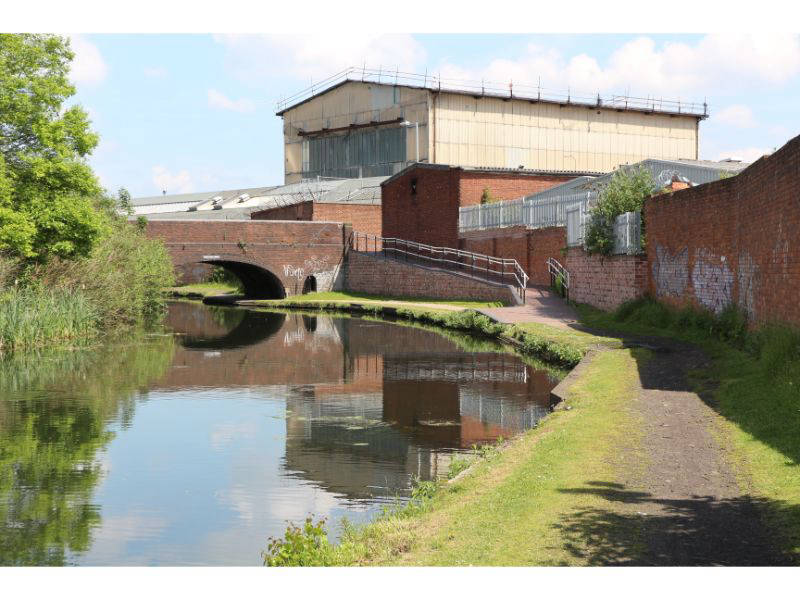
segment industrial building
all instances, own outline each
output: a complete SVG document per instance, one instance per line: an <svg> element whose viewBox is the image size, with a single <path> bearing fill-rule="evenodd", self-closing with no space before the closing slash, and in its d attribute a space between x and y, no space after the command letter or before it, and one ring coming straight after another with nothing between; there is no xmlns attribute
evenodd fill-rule
<svg viewBox="0 0 800 600"><path fill-rule="evenodd" d="M536 86L446 80L426 75L351 68L279 102L277 114L283 118L285 183L320 177L360 177L396 174L414 161L470 167L606 173L617 167L649 158L671 160L698 159L699 122L707 116L707 105L620 96L588 97L553 93Z"/></svg>

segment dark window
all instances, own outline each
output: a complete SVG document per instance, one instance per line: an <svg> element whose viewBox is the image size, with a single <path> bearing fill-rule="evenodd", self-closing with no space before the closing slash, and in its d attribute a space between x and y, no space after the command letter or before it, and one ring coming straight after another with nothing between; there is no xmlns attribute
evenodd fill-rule
<svg viewBox="0 0 800 600"><path fill-rule="evenodd" d="M412 178L411 181L411 195L416 195L417 191L417 182L418 182L417 178Z"/></svg>

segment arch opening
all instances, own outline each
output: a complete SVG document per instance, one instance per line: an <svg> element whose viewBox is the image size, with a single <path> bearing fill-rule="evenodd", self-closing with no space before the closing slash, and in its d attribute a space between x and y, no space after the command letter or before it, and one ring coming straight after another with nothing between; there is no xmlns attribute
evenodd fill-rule
<svg viewBox="0 0 800 600"><path fill-rule="evenodd" d="M286 297L286 290L278 277L267 269L252 264L228 260L208 260L203 263L222 267L238 278L242 285L245 297L255 299L282 299Z"/></svg>
<svg viewBox="0 0 800 600"><path fill-rule="evenodd" d="M310 275L305 278L302 290L302 294L312 293L317 291L317 281L315 276Z"/></svg>

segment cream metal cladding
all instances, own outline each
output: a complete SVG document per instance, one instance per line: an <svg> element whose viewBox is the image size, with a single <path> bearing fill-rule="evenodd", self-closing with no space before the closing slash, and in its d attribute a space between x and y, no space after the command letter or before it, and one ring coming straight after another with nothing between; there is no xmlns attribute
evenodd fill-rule
<svg viewBox="0 0 800 600"><path fill-rule="evenodd" d="M381 130L395 129L394 140L400 135L398 121L419 122L419 160L456 166L599 172L609 172L619 165L633 163L649 158L673 160L698 158L698 125L701 115L627 109L560 102L486 96L379 83L348 80L279 113L284 119L285 158L285 181L290 184L310 175L309 151L311 139L331 138ZM414 127L405 127L405 164L401 164L395 148L394 163L378 165L386 156L373 151L345 157L334 154L340 146L329 146L327 155L337 162L333 171L341 172L342 160L379 166L384 170L363 172L363 176L392 174L416 158ZM386 123L375 128L369 123Z"/></svg>
<svg viewBox="0 0 800 600"><path fill-rule="evenodd" d="M400 170L409 162L416 160L416 129L412 127L403 127L397 121L407 120L412 123L419 123L419 139L420 161L427 161L429 156L427 132L428 114L428 90L407 87L348 81L283 112L285 153L285 183L298 182L304 175L304 145L306 173L308 169L310 139L341 137L360 132L398 130L404 134L405 155L398 165L383 165L390 169L388 173L377 173L378 175L391 174ZM361 157L366 164L379 165L381 156ZM369 127L369 123L395 121L376 127ZM326 133L322 129L350 128ZM358 125L368 125L363 128L353 128ZM305 131L310 135L300 135Z"/></svg>
<svg viewBox="0 0 800 600"><path fill-rule="evenodd" d="M680 115L565 104L485 97L474 98L463 94L442 92L433 96L434 151L431 161L444 164L533 169L609 172L621 164L634 163L647 158L671 159L697 159L697 115Z"/></svg>

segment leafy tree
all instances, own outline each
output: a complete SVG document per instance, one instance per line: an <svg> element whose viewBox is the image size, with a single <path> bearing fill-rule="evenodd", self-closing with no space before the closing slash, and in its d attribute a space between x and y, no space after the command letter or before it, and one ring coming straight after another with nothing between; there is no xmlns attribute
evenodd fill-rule
<svg viewBox="0 0 800 600"><path fill-rule="evenodd" d="M50 255L66 257L85 255L108 229L103 213L96 210L102 190L85 159L98 144L98 136L90 130L88 116L80 106L65 107L65 103L76 92L68 78L70 61L74 58L67 39L52 35L28 34L0 34L0 251L45 261Z"/></svg>
<svg viewBox="0 0 800 600"><path fill-rule="evenodd" d="M637 169L626 169L622 168L616 171L609 182L599 191L597 204L592 208L590 222L587 227L585 242L587 250L590 254L596 253L609 255L613 252L614 244L614 224L616 217L627 212L641 211L645 200L652 194L656 187L652 174L646 169L641 167ZM642 232L644 236L644 227Z"/></svg>

